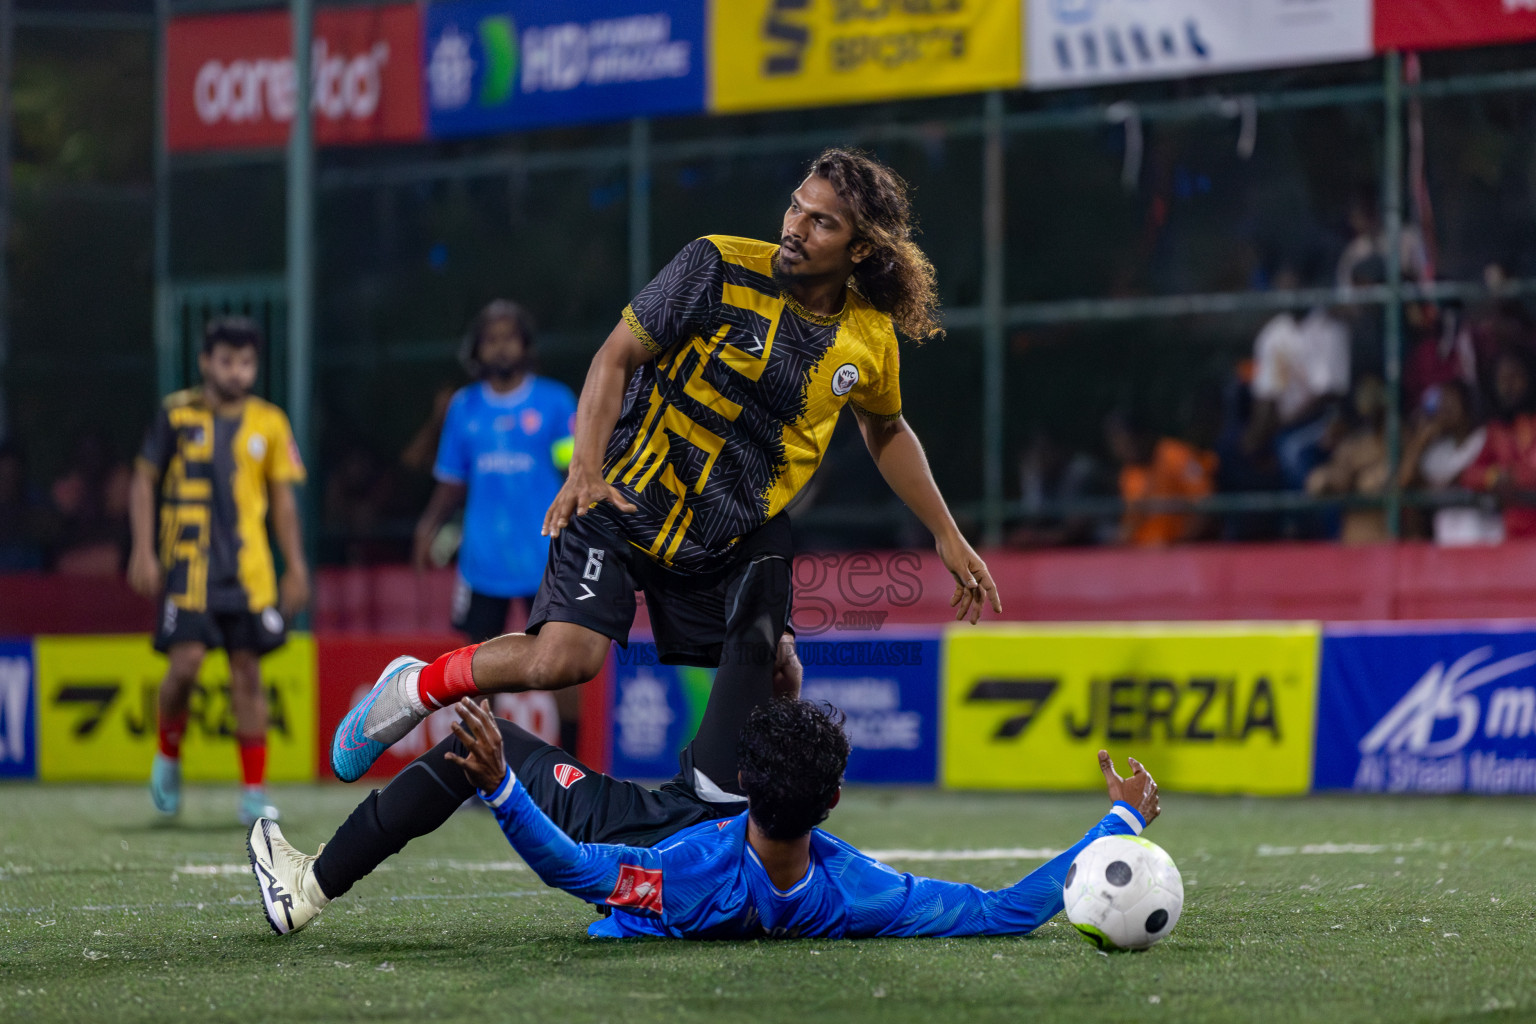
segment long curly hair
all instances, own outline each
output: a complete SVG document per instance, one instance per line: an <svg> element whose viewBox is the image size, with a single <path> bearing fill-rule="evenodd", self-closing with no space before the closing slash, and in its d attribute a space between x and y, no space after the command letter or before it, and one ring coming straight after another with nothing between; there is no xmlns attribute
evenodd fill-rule
<svg viewBox="0 0 1536 1024"><path fill-rule="evenodd" d="M851 747L841 725L843 715L831 706L782 697L753 708L739 735L738 756L741 784L749 802L749 814L766 835L775 839L793 839L804 835L826 819L837 796Z"/></svg>
<svg viewBox="0 0 1536 1024"><path fill-rule="evenodd" d="M807 173L827 179L852 216L855 238L869 242L874 250L854 268L853 284L876 309L890 316L897 329L910 338L920 341L945 334L939 325L936 277L932 263L912 238L914 231L907 184L899 175L864 152L829 147L812 162Z"/></svg>

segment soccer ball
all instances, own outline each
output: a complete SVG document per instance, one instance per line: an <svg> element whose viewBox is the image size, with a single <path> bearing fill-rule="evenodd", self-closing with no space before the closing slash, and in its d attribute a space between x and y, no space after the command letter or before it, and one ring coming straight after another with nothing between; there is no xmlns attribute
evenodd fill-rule
<svg viewBox="0 0 1536 1024"><path fill-rule="evenodd" d="M1181 875L1170 856L1154 843L1137 836L1106 836L1093 841L1076 856L1063 881L1066 916L1086 940L1101 950L1144 950L1166 936L1178 921L1184 900Z"/></svg>

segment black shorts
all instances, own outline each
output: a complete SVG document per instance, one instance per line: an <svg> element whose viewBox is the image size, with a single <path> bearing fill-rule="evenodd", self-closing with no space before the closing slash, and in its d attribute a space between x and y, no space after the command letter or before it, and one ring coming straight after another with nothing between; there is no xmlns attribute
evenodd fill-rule
<svg viewBox="0 0 1536 1024"><path fill-rule="evenodd" d="M635 591L643 591L660 662L713 668L719 665L729 609L752 562L774 556L791 562L793 549L788 518L781 513L739 541L729 564L714 573L685 573L665 568L629 542L601 505L584 516L576 517L551 543L544 577L530 613L527 633L536 634L544 623L554 621L574 623L593 630L626 647L636 608Z"/></svg>
<svg viewBox="0 0 1536 1024"><path fill-rule="evenodd" d="M456 581L451 614L451 625L455 629L465 633L470 643L479 643L505 634L508 614L513 600L531 601L531 598L498 597L473 590L461 576Z"/></svg>
<svg viewBox="0 0 1536 1024"><path fill-rule="evenodd" d="M703 799L695 789L691 747L683 750L679 775L655 790L590 769L561 748L545 743L513 723L497 719L507 760L537 806L574 841L647 847L699 822L734 816L747 809L746 801L713 803ZM450 736L450 748L461 753L462 743Z"/></svg>
<svg viewBox="0 0 1536 1024"><path fill-rule="evenodd" d="M153 642L155 651L166 653L172 645L191 642L199 643L210 649L221 648L227 651L252 651L261 656L282 646L286 640L286 622L276 608L270 607L259 612L241 611L194 611L177 607L168 598L163 603Z"/></svg>

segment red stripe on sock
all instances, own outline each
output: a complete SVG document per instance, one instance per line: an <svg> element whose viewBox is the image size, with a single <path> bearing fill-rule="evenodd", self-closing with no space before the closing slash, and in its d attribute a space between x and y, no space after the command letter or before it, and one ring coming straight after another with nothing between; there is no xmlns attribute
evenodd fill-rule
<svg viewBox="0 0 1536 1024"><path fill-rule="evenodd" d="M463 696L475 694L479 692L472 675L472 661L474 653L480 645L475 644L448 653L422 668L417 679L418 696L429 708L441 708Z"/></svg>
<svg viewBox="0 0 1536 1024"><path fill-rule="evenodd" d="M263 786L267 757L267 743L265 735L251 737L245 736L237 736L243 780L245 786Z"/></svg>
<svg viewBox="0 0 1536 1024"><path fill-rule="evenodd" d="M173 759L178 759L180 754L180 748L188 720L188 713L184 712L168 719L162 716L158 726L158 744L161 755Z"/></svg>

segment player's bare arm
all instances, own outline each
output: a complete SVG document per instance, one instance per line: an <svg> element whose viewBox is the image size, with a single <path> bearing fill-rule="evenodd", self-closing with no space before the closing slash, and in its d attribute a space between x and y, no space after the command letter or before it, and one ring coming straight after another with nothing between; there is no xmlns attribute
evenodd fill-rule
<svg viewBox="0 0 1536 1024"><path fill-rule="evenodd" d="M1157 784L1142 764L1133 757L1127 759L1133 775L1124 778L1119 775L1107 750L1100 749L1097 754L1099 767L1105 779L1111 801L1122 801L1134 807L1146 823L1150 824L1161 812Z"/></svg>
<svg viewBox="0 0 1536 1024"><path fill-rule="evenodd" d="M442 480L438 480L427 506L417 524L413 536L412 564L417 572L423 572L429 567L430 553L433 539L452 513L463 504L468 490L465 484Z"/></svg>
<svg viewBox="0 0 1536 1024"><path fill-rule="evenodd" d="M146 461L141 460L136 464L130 487L129 506L132 546L128 568L128 581L134 592L151 599L158 599L163 583L163 573L155 547L155 493L159 483L157 470Z"/></svg>
<svg viewBox="0 0 1536 1024"><path fill-rule="evenodd" d="M612 331L592 361L578 401L573 455L566 480L546 514L541 534L555 538L568 525L573 515L583 515L597 502L606 501L622 512L633 512L637 509L604 479L603 467L605 451L621 412L624 394L634 369L655 357L639 340L626 322L621 320Z"/></svg>
<svg viewBox="0 0 1536 1024"><path fill-rule="evenodd" d="M274 531L285 562L285 570L279 584L279 608L285 618L290 618L307 606L310 598L309 572L303 548L302 535L296 501L291 484L285 481L274 481L269 486L269 498Z"/></svg>
<svg viewBox="0 0 1536 1024"><path fill-rule="evenodd" d="M990 605L995 613L1001 614L1002 606L999 591L984 562L959 531L935 482L919 440L903 418L885 419L873 416L855 407L865 443L881 474L893 491L918 517L935 538L937 553L956 581L956 587L950 603L956 610L956 621L966 620L974 624L979 620L984 605Z"/></svg>
<svg viewBox="0 0 1536 1024"><path fill-rule="evenodd" d="M464 745L467 754L462 756L450 751L443 754L447 760L462 767L469 779L483 792L490 792L500 785L506 771L501 734L490 711L488 701L476 702L466 696L453 706L460 719L452 723L452 731Z"/></svg>

